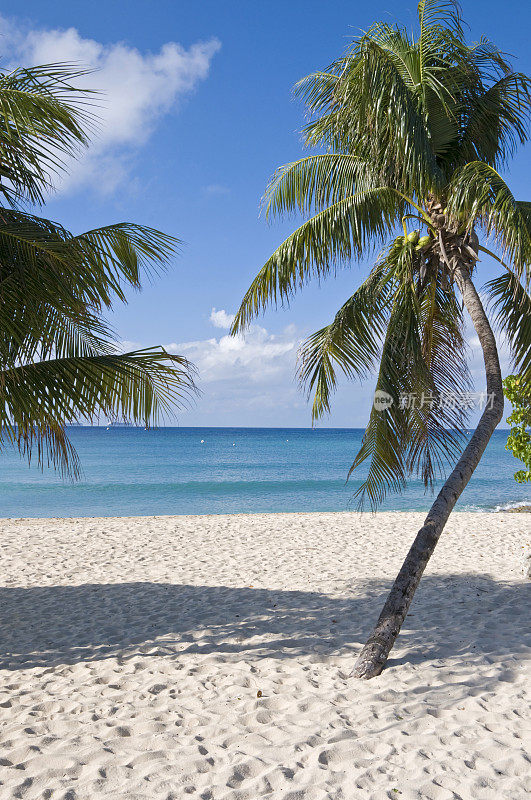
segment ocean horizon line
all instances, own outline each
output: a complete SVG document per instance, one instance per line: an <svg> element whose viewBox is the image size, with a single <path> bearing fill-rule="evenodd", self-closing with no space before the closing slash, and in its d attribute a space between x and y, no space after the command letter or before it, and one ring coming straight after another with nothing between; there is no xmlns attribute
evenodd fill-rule
<svg viewBox="0 0 531 800"><path fill-rule="evenodd" d="M106 429L110 428L121 429L133 429L153 431L159 429L182 430L271 430L332 431L365 431L365 426L352 427L350 426L272 426L266 425L258 426L202 425L151 425L147 427L141 424L119 423L106 423L97 425L71 424L64 427L70 429ZM460 432L467 433L473 433L475 426L471 426L466 428L462 428ZM509 431L510 427L500 426L496 428L495 433L501 431Z"/></svg>

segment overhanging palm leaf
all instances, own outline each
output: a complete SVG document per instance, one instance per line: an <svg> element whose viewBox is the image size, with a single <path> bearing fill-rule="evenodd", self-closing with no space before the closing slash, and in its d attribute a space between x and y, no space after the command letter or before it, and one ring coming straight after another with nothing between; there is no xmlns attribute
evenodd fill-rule
<svg viewBox="0 0 531 800"><path fill-rule="evenodd" d="M22 363L53 357L86 356L101 355L115 350L116 335L100 317L80 305L77 312L46 302L37 303L33 301L25 304L15 292L4 292L2 307L10 306L15 309L11 318L5 313L1 315L0 359L4 369L17 366Z"/></svg>
<svg viewBox="0 0 531 800"><path fill-rule="evenodd" d="M377 187L376 174L372 166L361 158L347 154L328 153L308 157L281 167L275 172L266 191L265 198L266 217L297 211L303 213L310 214L322 211L344 199Z"/></svg>
<svg viewBox="0 0 531 800"><path fill-rule="evenodd" d="M464 358L461 314L453 295L447 295L434 275L431 280L423 285L402 279L392 294L393 302L381 355L376 389L392 399L391 405L383 409L373 408L363 443L349 474L365 460L371 459L368 475L355 494L362 503L367 497L373 509L381 503L389 490L401 491L405 488L408 475L417 472L426 486L431 485L434 477L459 451L461 432L466 413L457 400L470 388L469 375Z"/></svg>
<svg viewBox="0 0 531 800"><path fill-rule="evenodd" d="M99 411L111 418L131 419L135 423L148 424L170 410L172 401L186 398L186 390L191 388L190 366L185 358L170 355L164 350L154 348L122 354L108 354L96 356L76 356L46 360L3 371L0 377L5 402L15 422L20 409L31 419L38 418L38 408L47 417L61 418L68 424L82 418L93 420Z"/></svg>
<svg viewBox="0 0 531 800"><path fill-rule="evenodd" d="M393 43L382 40L386 26L378 25L358 41L347 59L342 59L331 66L330 71L337 79L332 100L329 104L328 112L309 124L306 129L306 141L310 146L324 145L338 151L354 154L371 164L376 174L386 173L388 184L399 186L408 196L421 186L421 191L433 189L442 177L424 125L422 109L417 98L409 91L410 75L401 67L403 59L396 53L408 47L402 35L396 34ZM323 106L323 99L317 96L323 85L320 73L315 85L312 76L298 86L298 94L304 98L313 97L311 109ZM329 95L329 86L324 84L325 98ZM371 137L365 135L366 129L371 129ZM370 99L378 97L378 103L373 103Z"/></svg>
<svg viewBox="0 0 531 800"><path fill-rule="evenodd" d="M418 321L423 363L426 373L426 387L411 388L414 402L408 420L409 436L406 461L408 474L417 472L426 486L431 486L435 475L444 473L449 464L458 456L462 445L462 432L467 420L467 406L463 403L472 387L467 361L462 310L453 292L448 292L442 287L441 276L432 275L431 279L418 289L420 310ZM411 362L411 366L415 374L422 374L422 365ZM429 401L422 405L422 391L426 392L423 398Z"/></svg>
<svg viewBox="0 0 531 800"><path fill-rule="evenodd" d="M7 201L15 203L28 199L33 203L42 203L45 192L51 190L53 177L65 168L65 156L73 156L82 147L88 144L88 132L94 125L94 118L90 113L90 103L95 93L75 87L76 79L90 72L70 63L44 65L31 68L19 68L0 76L0 189Z"/></svg>
<svg viewBox="0 0 531 800"><path fill-rule="evenodd" d="M513 359L514 369L523 375L526 380L531 380L531 297L513 272L509 271L507 273L487 283L485 287L493 299L493 308L497 325L507 338Z"/></svg>
<svg viewBox="0 0 531 800"><path fill-rule="evenodd" d="M301 226L273 253L251 285L243 300L232 327L233 332L240 330L262 309L270 302L280 302L288 300L294 292L313 277L324 277L334 269L362 255L367 247L385 239L403 215L405 203L402 197L392 188L375 187L344 198L317 214Z"/></svg>
<svg viewBox="0 0 531 800"><path fill-rule="evenodd" d="M389 302L393 287L385 263L376 266L367 279L337 313L332 323L313 334L303 344L299 352L299 377L302 385L307 387L308 395L314 394L312 406L312 421L330 411L330 398L337 385L336 368L340 369L348 378L356 377L363 379L373 370L381 347L381 340L384 335Z"/></svg>
<svg viewBox="0 0 531 800"><path fill-rule="evenodd" d="M531 202L525 201L520 201L516 200L515 203L517 208L520 213L521 217L526 228L530 238L531 238ZM528 269L528 273L526 277L526 285L528 285L531 279Z"/></svg>
<svg viewBox="0 0 531 800"><path fill-rule="evenodd" d="M19 212L3 209L0 213L0 289L4 302L0 303L0 330L8 337L9 349L18 358L33 359L37 346L47 348L46 342L52 340L61 318L84 329L86 338L90 330L99 336L95 349L101 353L101 339L112 334L96 315L102 307L110 307L112 293L124 302L126 285L140 288L141 271L162 268L179 244L178 240L149 228L124 223L105 227L75 236L58 224ZM50 312L55 326L48 333ZM2 357L7 358L5 346Z"/></svg>
<svg viewBox="0 0 531 800"><path fill-rule="evenodd" d="M124 287L127 284L139 289L142 269L148 273L163 268L180 245L179 240L148 227L127 223L117 223L74 236L58 223L18 211L0 209L0 286L13 281L39 284L42 280L55 287L55 293L64 292L64 303L71 295L73 281L85 300L97 306L109 306L112 294L125 301Z"/></svg>
<svg viewBox="0 0 531 800"><path fill-rule="evenodd" d="M406 486L407 472L405 460L407 432L407 410L401 405L400 396L404 390L409 393L413 387L405 384L404 378L407 373L407 359L412 357L417 363L421 363L421 348L417 326L411 323L418 313L417 303L410 285L402 284L395 293L381 355L376 390L391 398L392 404L383 410L373 407L361 447L349 472L349 476L365 459L371 459L367 477L355 494L362 504L366 496L373 508L381 503L389 490L399 492ZM416 389L424 376L415 375Z"/></svg>
<svg viewBox="0 0 531 800"><path fill-rule="evenodd" d="M98 414L148 425L169 413L171 407L180 407L194 390L193 367L185 358L167 353L162 347L120 354L115 334L100 315L117 298L125 303L127 287L139 290L143 273L155 273L166 266L180 244L177 239L150 228L129 223L118 223L75 235L59 224L12 207L0 209L0 449L13 442L29 460L36 451L38 462L51 462L65 474L79 475L79 462L65 432L65 426L77 421L94 422ZM52 65L0 75L0 190L12 205L21 200L40 202L54 172L63 168L65 157L74 155L78 146L85 145L92 120L86 106L90 96L75 89L72 82L84 72L68 65Z"/></svg>
<svg viewBox="0 0 531 800"><path fill-rule="evenodd" d="M0 387L2 406L0 410L1 440L15 440L21 436L27 441L28 437L36 438L42 451L44 445L57 455L51 459L59 465L63 473L69 473L68 451L61 446L66 440L63 427L79 420L94 421L100 412L110 419L128 419L135 423L147 424L158 419L161 413L168 412L172 405L182 402L193 387L189 364L185 358L171 355L162 350L152 349L121 354L111 354L53 359L6 370L0 373ZM47 430L50 420L60 421L59 436L56 428Z"/></svg>

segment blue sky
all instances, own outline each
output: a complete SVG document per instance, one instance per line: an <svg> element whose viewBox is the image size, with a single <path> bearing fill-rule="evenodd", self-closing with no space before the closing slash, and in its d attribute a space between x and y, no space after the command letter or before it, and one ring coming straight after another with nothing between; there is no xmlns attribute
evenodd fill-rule
<svg viewBox="0 0 531 800"><path fill-rule="evenodd" d="M291 87L300 77L333 61L357 32L380 18L414 24L416 3L402 4L304 0L253 2L246 0L169 1L24 2L3 2L0 6L4 64L77 59L99 68L90 83L106 92L99 136L90 154L78 164L47 205L46 214L78 232L108 222L128 220L155 226L184 240L187 244L167 274L138 294L131 293L129 305L116 308L112 321L122 340L143 346L165 344L197 361L202 395L192 409L177 415L182 425L310 425L309 409L294 380L294 357L299 340L330 320L368 268L360 264L320 286L312 285L295 298L290 308L265 313L243 343L226 339L228 321L254 274L293 225L289 221L268 226L259 215L259 200L274 168L302 155L299 130L304 122L303 107L292 99ZM528 40L531 7L527 2L471 0L462 4L472 40L484 34L517 58L518 69L531 74ZM340 387L332 415L323 425L363 426L370 406L371 386L350 385ZM511 168L511 184L518 197L531 198L531 148L517 156ZM486 280L494 273L486 261L480 277ZM480 374L478 352L472 347L473 368Z"/></svg>

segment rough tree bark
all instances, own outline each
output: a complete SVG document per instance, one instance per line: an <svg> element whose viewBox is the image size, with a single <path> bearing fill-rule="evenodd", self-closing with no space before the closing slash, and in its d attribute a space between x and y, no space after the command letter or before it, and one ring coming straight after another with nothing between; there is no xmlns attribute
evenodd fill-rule
<svg viewBox="0 0 531 800"><path fill-rule="evenodd" d="M441 489L413 543L394 583L375 627L357 660L352 676L367 679L380 674L397 637L425 568L433 552L450 514L478 464L491 437L503 414L503 394L502 379L496 343L493 333L481 301L470 276L470 267L461 262L455 267L454 276L482 347L486 376L488 402L476 429L457 464Z"/></svg>

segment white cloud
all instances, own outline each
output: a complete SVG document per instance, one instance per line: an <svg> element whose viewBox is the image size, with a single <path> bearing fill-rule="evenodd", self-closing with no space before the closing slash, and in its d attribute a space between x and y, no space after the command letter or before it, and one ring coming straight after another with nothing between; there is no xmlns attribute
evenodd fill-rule
<svg viewBox="0 0 531 800"><path fill-rule="evenodd" d="M467 341L469 348L469 366L476 390L483 390L486 381L483 354L479 339L476 334L470 331ZM501 336L496 336L497 344L502 374L504 377L511 373L512 367L512 359L509 346L505 337Z"/></svg>
<svg viewBox="0 0 531 800"><path fill-rule="evenodd" d="M290 325L277 335L258 325L252 325L245 334L233 337L225 334L195 341L175 342L164 345L168 352L186 356L198 369L197 381L201 394L194 405L178 415L184 424L244 425L310 424L310 416L306 401L295 380L296 355L302 337L296 326ZM210 322L215 328L228 329L234 317L224 309L211 309ZM129 350L141 348L141 343L122 342L122 348Z"/></svg>
<svg viewBox="0 0 531 800"><path fill-rule="evenodd" d="M207 195L212 196L222 196L230 194L230 190L227 186L220 184L214 184L216 183L205 186L202 191Z"/></svg>
<svg viewBox="0 0 531 800"><path fill-rule="evenodd" d="M210 316L210 322L216 327L224 329L229 329L231 326L235 318L235 314L229 314L223 309L218 311L213 307Z"/></svg>
<svg viewBox="0 0 531 800"><path fill-rule="evenodd" d="M253 324L245 334L235 336L225 335L197 341L168 344L167 348L169 352L182 354L194 362L198 369L201 383L211 383L217 381L224 381L232 383L237 380L259 384L268 383L289 376L293 378L296 354L301 339L293 325L289 326L280 334L271 334L264 328ZM235 316L222 309L217 311L214 307L209 318L214 327L229 329Z"/></svg>
<svg viewBox="0 0 531 800"><path fill-rule="evenodd" d="M199 81L207 77L212 58L221 46L217 39L197 43L186 49L176 42L167 42L155 53L143 53L125 43L103 44L95 40L83 38L75 28L46 30L21 30L11 21L0 18L0 31L3 35L3 54L12 64L35 65L61 61L72 62L95 69L95 73L78 79L78 86L101 90L102 95L97 101L98 128L91 149L71 166L71 172L62 182L59 188L64 191L89 185L100 192L109 193L128 180L136 150L148 141L161 117L177 107L180 99L194 89Z"/></svg>

